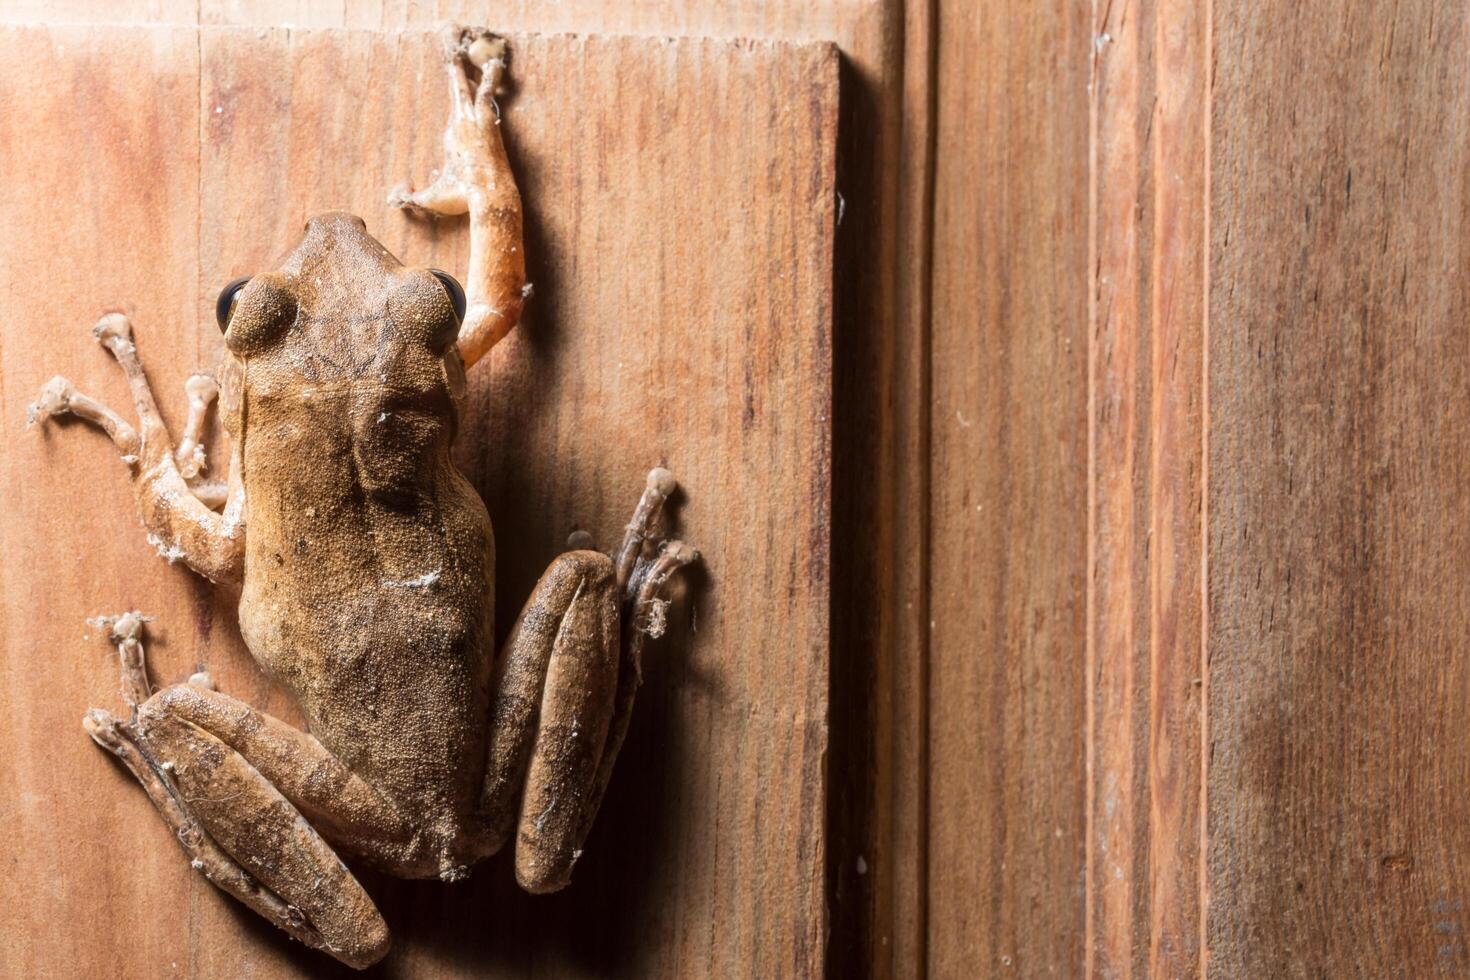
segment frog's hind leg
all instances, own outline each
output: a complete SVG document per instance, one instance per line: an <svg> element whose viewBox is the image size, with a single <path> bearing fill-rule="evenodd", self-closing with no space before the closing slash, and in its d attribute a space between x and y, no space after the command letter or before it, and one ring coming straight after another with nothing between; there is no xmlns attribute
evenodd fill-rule
<svg viewBox="0 0 1470 980"><path fill-rule="evenodd" d="M639 557L675 484L667 471L654 470L624 542L628 565L593 550L575 550L556 559L537 585L510 634L497 665L495 701L482 807L489 850L495 850L517 827L516 876L527 891L549 893L566 885L601 801L627 727L640 674L638 661L652 603L663 601L663 591L674 571L697 556L693 550L677 542L657 544L649 561Z"/></svg>
<svg viewBox="0 0 1470 980"><path fill-rule="evenodd" d="M150 698L143 659L141 618L132 612L116 619L110 626L122 662L123 698L133 711L125 722L94 708L83 723L93 739L117 756L138 780L192 862L209 880L303 943L326 952L352 967L363 968L382 958L389 945L388 929L372 900L316 829L303 816L303 809L335 809L359 832L374 822L370 791L354 782L318 745L315 759L305 744L312 737L254 711L244 704L194 683L167 688ZM297 739L282 738L273 725L295 733Z"/></svg>
<svg viewBox="0 0 1470 980"><path fill-rule="evenodd" d="M618 602L611 560L595 551L572 551L557 557L542 577L512 629L498 663L482 806L486 853L497 850L517 824L516 875L523 887L534 892L552 891L566 884L581 844L582 816L602 754L615 704L618 670Z"/></svg>

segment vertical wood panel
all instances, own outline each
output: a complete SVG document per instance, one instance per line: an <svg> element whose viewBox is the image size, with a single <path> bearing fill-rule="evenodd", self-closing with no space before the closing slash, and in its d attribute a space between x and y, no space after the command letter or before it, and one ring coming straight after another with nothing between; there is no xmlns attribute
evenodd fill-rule
<svg viewBox="0 0 1470 980"><path fill-rule="evenodd" d="M424 977L501 970L527 975L812 974L823 960L832 270L837 89L835 52L825 45L514 37L517 92L506 113L531 215L529 253L539 298L529 322L476 374L461 443L463 465L487 497L499 536L498 619L502 627L571 528L589 528L604 543L617 533L649 463L666 462L688 489L680 524L708 556L686 612L644 662L648 679L612 789L570 891L540 901L515 891L499 859L462 887L370 879L398 939L392 967ZM462 268L463 228L414 226L382 206L388 186L433 167L446 106L436 44L428 33L155 29L124 32L78 29L11 31L4 74L10 92L40 76L72 79L52 103L10 101L2 123L29 155L16 160L5 237L30 249L6 251L6 281L38 286L5 294L4 417L16 422L36 385L58 368L115 402L122 386L86 333L91 316L112 301L136 302L139 342L166 394L220 342L206 314L217 282L270 265L311 210L345 205L407 261ZM16 813L22 840L88 840L85 859L41 847L11 852L6 933L31 937L4 954L29 975L320 974L325 965L197 880L138 791L85 741L75 722L86 705L112 703L116 674L102 645L80 639L82 617L132 604L160 613L157 675L169 681L205 665L235 692L253 696L263 685L199 588L142 547L121 473L95 435L73 431L6 441L0 468L28 525L5 521L7 707L21 715L47 705L31 734L72 757L63 768L36 749L7 752L4 766L39 794ZM65 214L34 206L75 186L89 194ZM107 895L116 935L95 929L95 896ZM58 547L68 535L83 534L95 566ZM99 487L98 501L62 489L68 479ZM71 885L38 893L28 886L50 873ZM77 579L65 593L35 591L61 574ZM720 120L730 138L710 139L708 121ZM70 123L84 88L88 114ZM38 615L45 656L33 647Z"/></svg>
<svg viewBox="0 0 1470 980"><path fill-rule="evenodd" d="M931 658L930 678L929 967L935 976L1077 976L1083 964L1083 691L1087 508L1087 193L1089 28L1087 4L1019 5L946 2L939 4L932 329Z"/></svg>
<svg viewBox="0 0 1470 980"><path fill-rule="evenodd" d="M1147 908L1148 718L1149 401L1151 396L1149 295L1152 245L1151 154L1154 91L1152 31L1156 10L1152 3L1102 6L1093 31L1093 125L1091 217L1090 410L1088 653L1088 879L1087 926L1089 966L1103 977L1133 976L1144 968Z"/></svg>
<svg viewBox="0 0 1470 980"><path fill-rule="evenodd" d="M1097 976L1187 977L1199 974L1201 796L1203 427L1204 267L1208 74L1207 14L1196 2L1153 1L1100 7L1094 30L1092 201L1093 294L1091 348L1092 499L1089 656L1088 967Z"/></svg>
<svg viewBox="0 0 1470 980"><path fill-rule="evenodd" d="M1208 5L1189 0L1163 0L1156 13L1154 35L1157 96L1153 122L1153 214L1149 309L1151 328L1149 595L1149 865L1148 974L1158 978L1186 978L1202 975L1203 879L1200 860L1203 829L1203 709L1206 666L1204 654L1205 351L1207 340L1207 280L1208 124L1211 52Z"/></svg>
<svg viewBox="0 0 1470 980"><path fill-rule="evenodd" d="M189 960L191 936L178 923L189 917L192 870L146 803L80 730L87 706L116 704L119 674L98 630L84 620L138 606L161 618L150 655L167 677L188 676L209 645L207 592L189 574L158 559L144 541L121 464L101 439L76 431L27 432L25 407L45 379L64 371L81 389L116 400L127 388L88 333L100 311L119 306L153 326L156 348L171 351L152 371L170 425L182 424L183 382L197 367L202 345L194 320L198 198L197 43L192 29L31 31L0 30L0 324L0 471L4 517L0 524L0 696L8 728L0 743L4 837L0 847L0 974L8 976L141 975L119 967L119 952L159 975ZM149 915L115 914L122 896Z"/></svg>
<svg viewBox="0 0 1470 980"><path fill-rule="evenodd" d="M889 753L887 765L874 768L890 772L887 809L893 823L886 836L892 882L891 913L876 919L893 922L892 975L908 977L927 973L928 865L928 798L930 769L928 711L930 608L926 580L930 559L930 344L936 108L937 0L912 0L904 5L904 30L897 242L896 315L892 331L899 344L892 361L896 402L890 425L896 447L893 457L895 555L902 555L889 570L894 632L886 654L893 677L888 739L877 744ZM880 932L877 957L883 957Z"/></svg>
<svg viewBox="0 0 1470 980"><path fill-rule="evenodd" d="M930 214L921 176L928 129L928 59L923 54L922 9L936 0L764 0L735 4L668 0L509 0L493 8L460 0L278 0L244 3L227 0L15 0L0 10L0 22L139 21L250 27L425 29L445 20L488 21L499 30L832 40L841 46L845 70L838 182L845 208L840 228L834 314L844 377L834 409L834 466L854 476L834 483L834 539L847 548L834 556L833 621L844 655L832 670L828 824L832 940L827 949L830 968L840 973L871 969L873 975L909 974L922 959L924 796L924 667L928 625L924 570L926 490L923 298L928 286L923 264ZM264 698L271 693L247 668L233 678ZM232 610L225 604L215 609L215 630L228 634Z"/></svg>
<svg viewBox="0 0 1470 980"><path fill-rule="evenodd" d="M1420 0L1344 11L1311 5L1215 1L1209 381L1209 957L1213 976L1462 976L1470 966L1465 932L1470 864L1470 650L1466 641L1470 615L1470 277L1470 133L1470 16L1463 7Z"/></svg>

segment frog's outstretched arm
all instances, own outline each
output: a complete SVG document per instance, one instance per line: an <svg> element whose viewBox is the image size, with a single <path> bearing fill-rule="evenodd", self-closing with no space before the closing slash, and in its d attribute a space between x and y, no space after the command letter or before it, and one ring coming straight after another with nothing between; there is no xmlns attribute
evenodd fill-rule
<svg viewBox="0 0 1470 980"><path fill-rule="evenodd" d="M506 46L504 40L484 30L453 27L443 33L452 103L444 138L445 162L428 187L417 192L403 186L390 194L389 203L413 213L444 215L470 214L470 257L466 280L467 306L457 345L467 368L475 363L496 345L518 321L531 289L525 279L522 204L502 139L500 108L494 99L505 75Z"/></svg>
<svg viewBox="0 0 1470 980"><path fill-rule="evenodd" d="M219 583L239 578L243 554L244 529L241 519L244 497L237 480L232 482L222 514L211 510L185 480L202 468L203 455L199 443L208 407L218 391L212 379L195 375L185 386L191 403L184 439L177 450L159 412L133 341L130 322L120 313L104 315L94 329L94 337L111 352L128 380L140 424L137 430L105 406L77 391L69 381L59 376L47 383L30 409L31 422L44 422L57 415L71 414L103 429L129 465L140 513L151 543L169 560L181 559L193 570Z"/></svg>

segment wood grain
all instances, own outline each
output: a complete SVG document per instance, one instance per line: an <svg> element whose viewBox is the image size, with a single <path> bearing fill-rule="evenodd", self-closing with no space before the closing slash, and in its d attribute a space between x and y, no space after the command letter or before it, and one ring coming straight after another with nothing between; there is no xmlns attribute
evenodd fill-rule
<svg viewBox="0 0 1470 980"><path fill-rule="evenodd" d="M1202 523L1207 72L1207 15L1196 3L1164 1L1102 7L1094 27L1092 206L1091 411L1091 574L1089 578L1087 968L1098 976L1199 976L1201 915L1200 842L1203 567Z"/></svg>
<svg viewBox="0 0 1470 980"><path fill-rule="evenodd" d="M530 320L476 376L461 460L488 499L500 541L498 616L502 626L569 530L581 527L611 541L650 461L674 467L688 490L680 524L710 558L670 642L655 650L623 760L572 889L545 901L518 894L498 859L462 888L371 879L399 941L386 972L431 976L499 969L526 975L812 973L822 964L827 667L832 229L835 219L836 60L828 45L514 37L517 92L506 109L531 218L528 247L539 294ZM47 99L6 100L0 128L26 155L7 156L5 238L27 244L0 257L6 281L38 283L4 297L3 417L18 420L34 386L56 369L115 402L122 387L85 333L96 309L126 301L159 390L173 390L218 344L206 311L218 282L269 265L310 210L346 205L404 259L454 269L463 264L463 228L410 225L382 205L387 187L433 167L444 106L435 46L427 33L113 27L9 30L1 72L10 91L37 78L66 78ZM110 702L115 684L104 648L83 638L83 617L133 603L158 613L157 674L169 680L206 665L230 691L285 713L242 654L225 606L147 554L110 461L87 433L7 439L0 467L24 523L4 522L7 707L24 719L28 742L4 749L3 769L32 786L11 818L18 831L5 893L5 933L37 938L6 949L0 971L32 975L317 974L326 966L239 911L190 873L138 793L72 730L83 707ZM59 213L34 204L70 194L82 205ZM88 915L97 895L128 915ZM35 669L55 649L68 669ZM83 478L88 494L66 493L66 479Z"/></svg>
<svg viewBox="0 0 1470 980"><path fill-rule="evenodd" d="M1208 8L1186 0L1159 3L1153 35L1157 97L1153 115L1152 262L1149 297L1150 351L1149 692L1148 975L1161 978L1185 978L1204 974L1202 933L1206 884L1202 870L1204 745L1205 621L1204 433L1207 413L1205 367L1207 282L1206 249L1208 203L1208 126L1211 46Z"/></svg>
<svg viewBox="0 0 1470 980"><path fill-rule="evenodd" d="M834 39L845 53L837 183L846 213L835 235L831 643L823 892L830 914L824 960L829 975L1455 975L1464 972L1465 728L1463 447L1466 38L1464 14L1422 1L1364 6L1352 17L1282 3L978 5L947 0L699 3L666 0L512 0L494 11L505 28ZM430 164L437 105L353 104L319 78L400 79L382 36L483 12L478 4L412 2L15 0L0 21L154 21L180 29L29 34L0 58L88 93L84 109L60 90L5 102L6 282L7 321L0 333L0 393L10 417L32 392L11 371L60 369L115 398L117 379L83 334L96 308L131 301L163 389L209 361L214 335L195 326L220 276L270 260L315 192L370 195ZM79 434L42 441L45 468L3 466L6 646L17 773L4 813L34 871L1 891L5 935L70 937L69 964L91 974L303 972L290 950L188 875L107 769L53 817L39 788L93 770L67 692L113 696L105 652L60 614L101 612L95 580L127 584L116 603L153 601L162 633L155 657L174 677L207 662L230 689L280 713L290 710L240 655L228 608L134 548L112 549L128 499ZM495 968L511 973L708 971L701 918L756 915L731 877L703 882L698 902L569 900L546 918L491 870L463 893L374 882L410 946L388 972L429 975ZM565 528L536 521L581 507L588 525L621 520L622 498L550 470L580 433L527 398L579 350L567 318L598 320L628 295L584 266L614 232L557 225L558 203L534 247L577 241L576 266L561 268L548 342L509 349L480 405L467 461L535 542L502 576L526 579ZM623 815L591 888L665 890L714 770L662 742L704 716L676 696L688 677L653 678L662 716L631 749L670 765L609 802ZM452 266L462 258L459 230L398 229L394 245ZM59 521L38 472L83 478L86 520ZM50 943L8 947L0 970L43 975ZM230 116L198 101L197 21L212 25L204 74ZM693 864L700 876L767 866L721 852ZM109 910L135 900L167 916L97 914L100 895ZM35 202L64 199L81 219L60 222ZM41 683L35 664L53 650L68 658ZM191 131L206 134L200 159L176 152ZM77 65L77 46L125 54ZM748 767L796 778L756 751ZM704 606L689 663L701 665ZM583 185L563 172L542 193ZM404 127L416 136L355 140Z"/></svg>
<svg viewBox="0 0 1470 980"><path fill-rule="evenodd" d="M72 428L43 435L25 430L25 408L40 381L63 371L83 390L123 402L127 389L88 331L100 312L121 303L148 331L151 349L169 352L152 366L170 424L182 425L183 383L213 339L201 333L197 292L197 41L190 29L118 30L87 28L54 32L6 29L0 49L0 214L0 279L7 283L0 300L0 478L4 486L5 520L0 525L0 610L4 681L0 696L10 729L0 744L0 769L5 775L0 913L0 973L12 976L164 976L189 963L192 871L139 791L80 731L80 718L88 706L117 704L119 675L103 639L85 619L137 606L160 618L151 654L162 676L178 679L214 657L209 596L187 572L159 561L143 540L125 474L101 437ZM116 914L129 906L147 914Z"/></svg>
<svg viewBox="0 0 1470 980"><path fill-rule="evenodd" d="M938 16L932 330L928 888L928 967L935 976L1077 976L1083 966L1085 584L1087 580L1088 204L1087 194L1089 25L1085 4L1032 6L942 2Z"/></svg>
<svg viewBox="0 0 1470 980"><path fill-rule="evenodd" d="M1372 5L1358 16L1284 3L1217 2L1211 168L1209 347L1209 610L1208 935L1210 972L1217 976L1450 976L1469 970L1465 883L1470 875L1470 651L1465 640L1470 622L1470 336L1466 266L1470 227L1470 72L1470 11L1422 0Z"/></svg>

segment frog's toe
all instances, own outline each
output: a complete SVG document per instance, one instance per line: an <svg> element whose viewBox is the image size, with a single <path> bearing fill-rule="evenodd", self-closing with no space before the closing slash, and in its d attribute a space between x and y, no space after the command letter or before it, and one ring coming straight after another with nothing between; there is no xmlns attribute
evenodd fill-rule
<svg viewBox="0 0 1470 980"><path fill-rule="evenodd" d="M464 50L474 66L485 71L503 69L506 61L508 47L505 39L484 29L478 29L469 36Z"/></svg>
<svg viewBox="0 0 1470 980"><path fill-rule="evenodd" d="M53 417L69 412L71 400L76 393L74 386L63 376L55 376L43 385L34 402L27 407L27 415L28 425L43 424Z"/></svg>
<svg viewBox="0 0 1470 980"><path fill-rule="evenodd" d="M437 215L462 215L468 208L468 195L463 182L447 172L433 174L430 185L415 192L409 184L398 185L388 196L388 204L416 217L431 217Z"/></svg>
<svg viewBox="0 0 1470 980"><path fill-rule="evenodd" d="M678 489L678 482L670 470L662 466L651 469L647 475L644 488L631 520L626 527L624 539L615 559L620 591L628 601L635 598L645 565L664 543L663 518L666 505Z"/></svg>
<svg viewBox="0 0 1470 980"><path fill-rule="evenodd" d="M132 329L130 319L124 314L114 312L103 315L93 327L94 338L103 345L108 345L110 341L119 340L126 342L132 342Z"/></svg>

